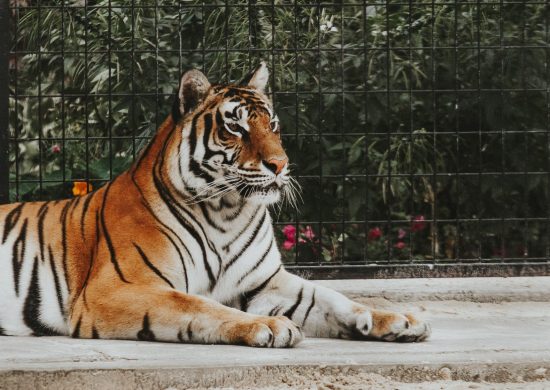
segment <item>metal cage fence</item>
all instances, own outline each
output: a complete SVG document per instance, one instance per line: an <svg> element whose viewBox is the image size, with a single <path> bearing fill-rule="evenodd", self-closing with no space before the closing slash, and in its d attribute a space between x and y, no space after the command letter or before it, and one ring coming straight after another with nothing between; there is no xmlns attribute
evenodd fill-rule
<svg viewBox="0 0 550 390"><path fill-rule="evenodd" d="M77 196L102 185L128 167L169 111L172 95L181 71L194 67L202 69L212 81L236 81L262 58L271 66L271 94L283 126L283 139L293 164L293 173L304 189L298 209L286 205L273 211L284 261L291 267L318 277L548 274L550 261L550 138L549 1L381 1L242 0L210 1L190 0L167 4L159 1L71 0L0 0L0 37L0 64L0 202Z"/></svg>

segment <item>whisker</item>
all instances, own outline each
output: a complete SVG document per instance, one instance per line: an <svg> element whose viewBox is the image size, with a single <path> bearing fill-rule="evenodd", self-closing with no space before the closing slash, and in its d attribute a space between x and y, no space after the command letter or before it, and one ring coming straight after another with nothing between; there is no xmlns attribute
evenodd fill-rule
<svg viewBox="0 0 550 390"><path fill-rule="evenodd" d="M227 193L233 191L233 188L229 187L226 188L221 190L205 198L202 198L196 201L197 202L187 203L188 204L196 204L207 201L211 199L218 198Z"/></svg>
<svg viewBox="0 0 550 390"><path fill-rule="evenodd" d="M221 191L225 191L226 189L231 190L231 185L237 183L241 180L236 177L225 176L225 177L217 179L210 183L200 188L195 194L195 195L188 199L188 201L193 201L200 198L202 199L203 196L208 194L212 189L219 190L215 194Z"/></svg>

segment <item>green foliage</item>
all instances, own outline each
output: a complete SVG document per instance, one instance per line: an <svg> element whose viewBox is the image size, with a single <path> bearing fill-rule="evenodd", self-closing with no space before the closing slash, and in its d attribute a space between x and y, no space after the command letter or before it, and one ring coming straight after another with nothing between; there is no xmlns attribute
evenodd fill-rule
<svg viewBox="0 0 550 390"><path fill-rule="evenodd" d="M54 8L21 8L14 13L15 52L11 76L11 135L21 140L12 151L12 179L19 179L11 194L25 200L70 196L73 181L87 180L97 187L127 167L167 114L180 72L193 67L202 68L212 81L236 81L262 58L271 65L274 101L283 124L284 141L303 189L304 202L299 211L284 209L277 218L281 224L297 222L299 236L310 227L316 237L299 240L284 254L287 261L375 261L444 258L536 257L546 255L548 224L535 218L548 214L548 175L539 173L548 165L546 39L547 8L540 4L460 4L390 4L370 2L364 9L359 1L345 1L345 6L311 6L311 2L255 1L256 7L241 6L247 1L221 2L182 1L178 6L152 7L138 0L132 9L123 1L65 2L64 11ZM413 231L412 218L422 215L428 221L422 230ZM369 240L368 233L379 227L381 237ZM528 222L502 220L511 217L533 219Z"/></svg>

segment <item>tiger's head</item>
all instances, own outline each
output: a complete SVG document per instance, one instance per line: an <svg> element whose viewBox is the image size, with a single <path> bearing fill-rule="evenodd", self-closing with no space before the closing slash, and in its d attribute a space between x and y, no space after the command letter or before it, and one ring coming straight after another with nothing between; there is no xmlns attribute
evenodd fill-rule
<svg viewBox="0 0 550 390"><path fill-rule="evenodd" d="M193 199L200 201L230 196L258 203L271 204L278 202L286 194L292 201L295 185L290 175L288 158L283 148L281 140L281 127L270 100L264 92L269 79L269 72L264 62L247 75L238 85L222 85L210 84L204 74L197 70L188 71L182 76L172 112L174 122L182 128L182 141L179 150L179 170L185 188L193 193Z"/></svg>

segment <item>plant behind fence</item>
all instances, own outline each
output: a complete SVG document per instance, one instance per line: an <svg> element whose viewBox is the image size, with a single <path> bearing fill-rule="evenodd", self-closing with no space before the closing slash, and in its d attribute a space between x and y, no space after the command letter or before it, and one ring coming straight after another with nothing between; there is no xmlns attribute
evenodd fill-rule
<svg viewBox="0 0 550 390"><path fill-rule="evenodd" d="M274 101L283 125L284 141L303 189L303 202L298 211L285 207L277 216L279 236L286 262L402 263L460 261L548 261L549 186L548 5L542 2L520 4L492 3L379 3L346 1L333 6L298 2L239 2L231 7L186 0L178 6L151 6L138 1L131 7L120 1L71 2L63 7L33 7L34 2L13 1L11 30L14 40L10 60L10 199L15 200L47 199L79 195L104 183L128 167L169 111L175 83L181 71L198 66L213 80L235 81L262 58L272 66Z"/></svg>

